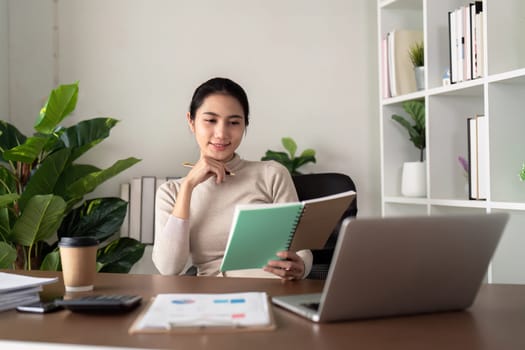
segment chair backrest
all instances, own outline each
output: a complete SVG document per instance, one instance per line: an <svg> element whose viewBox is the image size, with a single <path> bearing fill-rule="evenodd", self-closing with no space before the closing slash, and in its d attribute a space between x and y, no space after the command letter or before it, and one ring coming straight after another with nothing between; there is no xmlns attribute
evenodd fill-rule
<svg viewBox="0 0 525 350"><path fill-rule="evenodd" d="M315 173L309 174L294 175L292 178L300 201L339 193L351 190L357 191L355 184L349 176L341 173ZM347 217L352 217L357 215L357 196L344 213L339 222L332 232L324 248L320 250L313 250L313 262L312 269L307 278L312 279L326 279L340 228L343 219Z"/></svg>
<svg viewBox="0 0 525 350"><path fill-rule="evenodd" d="M339 193L351 190L356 191L356 187L354 182L348 175L340 173L314 173L310 174L305 174L295 175L292 177L298 196L299 200L305 200ZM344 218L351 216L353 217L357 215L357 195L356 198L344 213L339 223L332 234L325 247L330 248L334 248L337 238L337 234L341 223Z"/></svg>

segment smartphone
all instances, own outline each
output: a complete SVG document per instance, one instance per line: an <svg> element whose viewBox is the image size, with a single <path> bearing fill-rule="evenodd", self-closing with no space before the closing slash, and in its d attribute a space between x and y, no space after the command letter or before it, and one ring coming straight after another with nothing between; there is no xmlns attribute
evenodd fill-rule
<svg viewBox="0 0 525 350"><path fill-rule="evenodd" d="M48 313L52 312L57 311L64 308L62 306L58 305L53 301L41 301L30 304L17 306L16 310L20 312L41 313Z"/></svg>

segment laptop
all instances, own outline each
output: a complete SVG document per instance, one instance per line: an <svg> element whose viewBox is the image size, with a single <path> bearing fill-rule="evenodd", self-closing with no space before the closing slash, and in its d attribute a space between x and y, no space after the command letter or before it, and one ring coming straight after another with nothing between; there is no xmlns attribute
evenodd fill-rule
<svg viewBox="0 0 525 350"><path fill-rule="evenodd" d="M322 293L297 295L277 296L272 298L273 303L316 322L323 322L364 319L466 309L471 306L484 279L487 269L509 217L507 213L476 215L456 215L354 219L347 218L343 221L326 281Z"/></svg>

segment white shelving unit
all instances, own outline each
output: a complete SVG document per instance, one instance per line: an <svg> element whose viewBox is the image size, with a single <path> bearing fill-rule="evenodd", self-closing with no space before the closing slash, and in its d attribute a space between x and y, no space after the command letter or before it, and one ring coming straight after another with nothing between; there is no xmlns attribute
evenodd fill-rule
<svg viewBox="0 0 525 350"><path fill-rule="evenodd" d="M442 85L442 75L449 67L448 12L470 2L467 0L378 0L378 66L381 70L381 39L390 31L397 29L414 29L423 31L425 47L425 90L391 98L383 99L380 87L381 187L383 216L450 214L455 213L473 213L510 212L511 219L492 262L488 280L495 283L525 283L525 183L521 182L518 175L525 158L525 38L525 0L483 0L485 66L482 78L445 86ZM392 114L404 114L402 102L415 99L424 99L426 107L426 138L427 196L423 198L401 197L401 172L403 161L418 161L418 151L408 139L407 134L391 118ZM489 120L489 167L484 170L489 179L490 186L487 200L482 201L468 200L468 194L465 189L467 183L457 158L461 156L468 157L467 118L476 114L484 114Z"/></svg>

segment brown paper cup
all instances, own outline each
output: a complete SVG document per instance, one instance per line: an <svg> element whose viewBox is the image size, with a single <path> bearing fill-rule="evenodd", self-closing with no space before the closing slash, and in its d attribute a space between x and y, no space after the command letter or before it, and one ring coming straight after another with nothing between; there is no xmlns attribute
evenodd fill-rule
<svg viewBox="0 0 525 350"><path fill-rule="evenodd" d="M65 288L66 292L77 292L93 290L96 270L96 255L98 247L98 241L92 237L62 237L59 243L60 254Z"/></svg>

